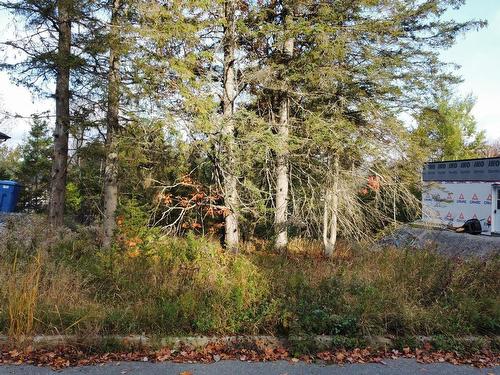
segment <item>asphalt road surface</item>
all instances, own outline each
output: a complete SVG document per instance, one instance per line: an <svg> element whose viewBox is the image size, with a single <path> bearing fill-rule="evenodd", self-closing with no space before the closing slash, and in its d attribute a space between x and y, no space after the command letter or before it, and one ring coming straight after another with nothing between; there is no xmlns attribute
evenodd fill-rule
<svg viewBox="0 0 500 375"><path fill-rule="evenodd" d="M94 366L71 368L61 371L53 371L49 369L23 365L19 366L0 366L0 375L47 375L51 374L72 375L157 375L177 375L181 374L204 375L299 375L307 374L318 375L436 375L500 375L500 367L479 369L468 366L455 366L446 363L426 364L420 364L413 360L403 359L385 361L386 364L359 364L342 366L330 365L322 365L299 363L291 363L282 361L261 363L252 363L237 361L223 361L213 364L204 364L144 363L138 362L116 363Z"/></svg>

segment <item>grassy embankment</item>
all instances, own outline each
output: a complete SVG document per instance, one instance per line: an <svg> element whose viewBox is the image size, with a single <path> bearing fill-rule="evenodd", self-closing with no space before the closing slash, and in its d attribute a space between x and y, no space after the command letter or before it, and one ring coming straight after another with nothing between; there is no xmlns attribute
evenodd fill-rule
<svg viewBox="0 0 500 375"><path fill-rule="evenodd" d="M15 337L33 334L117 334L142 333L158 335L217 334L266 334L307 336L317 334L337 335L339 347L362 345L362 337L369 335L395 335L403 340L414 335L441 335L445 344L449 337L472 335L499 335L500 309L500 257L483 260L452 260L430 252L418 252L387 249L376 251L361 248L341 246L333 260L321 259L319 246L307 241L294 241L291 256L277 255L248 243L241 255L235 256L223 252L217 242L191 236L184 238L163 237L158 231L124 226L121 230L119 245L107 252L97 247L96 232L90 228L56 233L50 232L41 218L32 218L28 224L23 222L8 224L0 249L0 332Z"/></svg>

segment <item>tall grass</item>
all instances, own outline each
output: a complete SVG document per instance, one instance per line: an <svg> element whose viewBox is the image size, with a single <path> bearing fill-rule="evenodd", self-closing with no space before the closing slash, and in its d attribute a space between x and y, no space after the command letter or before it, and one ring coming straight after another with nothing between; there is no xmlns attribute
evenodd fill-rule
<svg viewBox="0 0 500 375"><path fill-rule="evenodd" d="M32 333L36 310L42 262L40 252L29 263L22 271L15 256L14 263L8 279L7 296L7 301L9 322L8 331L9 336L15 339L19 339Z"/></svg>
<svg viewBox="0 0 500 375"><path fill-rule="evenodd" d="M362 246L354 247L341 243L333 260L322 259L320 245L311 241L297 240L292 243L292 253L286 256L274 254L262 240L256 245L246 244L244 253L235 256L222 250L216 241L192 236L185 238L165 237L159 231L144 228L133 234L133 241L123 232L114 249L103 251L97 246L95 229L83 228L76 232L50 233L43 231L44 223L40 220L28 230L21 222L10 227L7 241L0 245L0 282L9 287L0 289L0 331L15 337L36 333L112 334L145 333L162 335L171 334L251 334L264 333L290 335L329 334L356 338L366 335L496 335L500 334L500 260L498 256L487 259L454 260L432 252L390 249L373 251Z"/></svg>
<svg viewBox="0 0 500 375"><path fill-rule="evenodd" d="M61 241L80 241L82 236L66 231L53 234L43 218L34 216L11 220L2 234L3 239L0 245L0 285L6 286L0 289L0 332L8 334L11 338L19 341L32 334L45 333L55 334L60 333L73 333L77 332L94 333L99 329L96 323L100 319L101 308L94 301L92 288L78 269L66 265L51 252Z"/></svg>

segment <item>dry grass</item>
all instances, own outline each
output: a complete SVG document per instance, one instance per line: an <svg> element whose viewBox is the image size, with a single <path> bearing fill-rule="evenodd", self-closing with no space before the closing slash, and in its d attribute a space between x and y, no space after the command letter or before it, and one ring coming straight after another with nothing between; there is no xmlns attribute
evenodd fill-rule
<svg viewBox="0 0 500 375"><path fill-rule="evenodd" d="M42 264L42 258L40 252L26 265L24 270L20 270L16 257L8 278L7 299L9 323L9 327L8 331L9 337L19 340L23 337L32 333L36 311Z"/></svg>
<svg viewBox="0 0 500 375"><path fill-rule="evenodd" d="M7 316L4 325L7 333L12 340L22 341L24 337L37 333L61 334L83 331L87 334L97 333L100 329L100 321L103 317L101 305L93 300L93 289L82 277L79 273L42 256L38 255L23 265L15 264L9 269L9 265L0 262L0 271L3 275L1 280L7 286L0 295L0 315Z"/></svg>
<svg viewBox="0 0 500 375"><path fill-rule="evenodd" d="M84 331L90 333L100 331L101 306L95 302L93 297L94 289L77 269L65 265L49 251L63 239L74 241L76 235L67 231L56 233L49 230L44 218L34 216L15 219L8 223L0 248L0 284L7 286L0 289L0 331L8 334L11 339L18 341L31 334L46 333L54 334Z"/></svg>

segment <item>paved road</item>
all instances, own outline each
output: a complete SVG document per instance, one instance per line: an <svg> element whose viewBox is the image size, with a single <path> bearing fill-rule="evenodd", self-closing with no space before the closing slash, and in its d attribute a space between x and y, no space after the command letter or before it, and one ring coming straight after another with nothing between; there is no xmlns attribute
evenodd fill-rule
<svg viewBox="0 0 500 375"><path fill-rule="evenodd" d="M177 375L186 372L196 375L299 375L307 374L318 375L427 375L486 375L491 374L500 375L500 367L485 369L479 369L468 366L454 366L446 363L430 364L420 364L412 360L404 359L388 360L385 365L380 364L348 365L342 367L333 365L326 366L284 362L251 363L236 361L223 361L210 365L164 363L158 364L134 362L130 363L115 363L98 366L72 368L56 372L46 368L40 368L28 366L0 366L0 375L48 375L53 374L72 375Z"/></svg>

